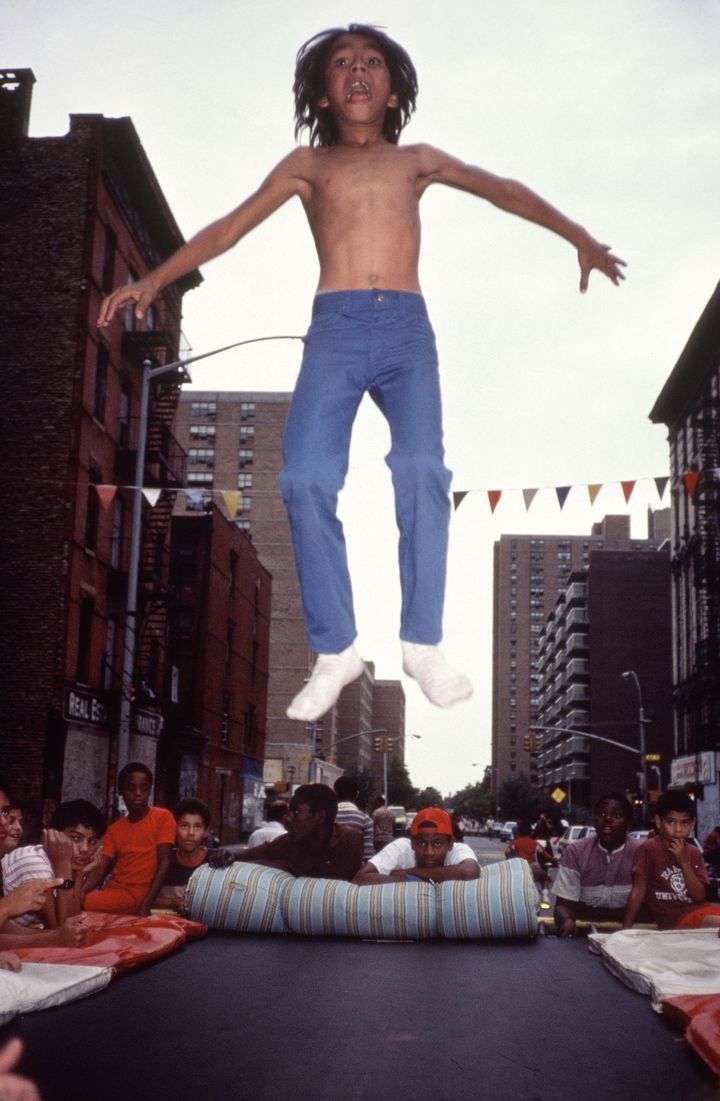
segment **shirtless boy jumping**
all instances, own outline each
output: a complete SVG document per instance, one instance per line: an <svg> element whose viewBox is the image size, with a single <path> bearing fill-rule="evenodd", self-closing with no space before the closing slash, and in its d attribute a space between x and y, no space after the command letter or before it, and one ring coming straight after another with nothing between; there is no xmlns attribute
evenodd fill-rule
<svg viewBox="0 0 720 1101"><path fill-rule="evenodd" d="M354 24L315 35L298 52L294 85L296 136L307 127L311 146L297 148L278 164L255 192L233 211L203 230L147 276L110 294L101 305L98 324L105 327L131 301L139 319L165 286L230 248L293 196L301 198L319 254L320 276L301 367L284 434L281 486L290 522L310 644L318 655L311 677L286 711L291 719L313 722L333 707L343 687L360 675L363 663L354 645L356 631L343 532L337 516L337 499L346 475L352 424L362 396L368 392L389 422L392 444L387 458L395 493L402 598L401 629L403 667L433 703L445 708L472 695L470 680L448 667L440 648L450 505L450 473L444 465L436 345L418 280L420 234L419 199L431 184L440 183L466 191L563 236L577 249L583 293L594 267L618 285L623 263L585 231L523 185L466 164L428 145L398 146L399 135L415 107L418 78L405 50L374 27Z"/></svg>

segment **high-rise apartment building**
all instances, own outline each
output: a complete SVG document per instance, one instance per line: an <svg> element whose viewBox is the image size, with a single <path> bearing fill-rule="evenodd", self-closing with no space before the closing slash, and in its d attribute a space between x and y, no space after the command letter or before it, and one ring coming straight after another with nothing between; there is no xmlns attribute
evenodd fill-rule
<svg viewBox="0 0 720 1101"><path fill-rule="evenodd" d="M537 785L547 793L563 793L567 810L591 808L604 792L621 791L641 805L645 788L649 797L668 787L672 749L671 622L669 540L656 550L590 550L588 564L571 574L538 638L539 653L534 665L538 703L536 724L544 729L530 733L531 744L537 748Z"/></svg>
<svg viewBox="0 0 720 1101"><path fill-rule="evenodd" d="M297 723L286 718L286 708L309 674L312 657L308 644L288 522L277 479L282 465L281 444L291 393L185 391L181 396L176 419L176 433L188 452L187 485L198 490L196 502L179 501L175 512L205 508L211 500L247 535L272 578L271 624L265 757L280 760L284 780L308 781L313 750L331 742L334 730Z"/></svg>
<svg viewBox="0 0 720 1101"><path fill-rule="evenodd" d="M524 743L529 726L538 722L540 711L539 672L540 638L546 620L559 596L567 586L570 575L587 567L592 551L612 550L621 551L657 549L667 536L669 513L664 510L649 514L650 540L631 539L629 516L608 516L593 526L590 535L503 535L494 546L493 634L493 693L492 748L493 788L496 792L505 780L525 774L533 779L537 778L536 760Z"/></svg>

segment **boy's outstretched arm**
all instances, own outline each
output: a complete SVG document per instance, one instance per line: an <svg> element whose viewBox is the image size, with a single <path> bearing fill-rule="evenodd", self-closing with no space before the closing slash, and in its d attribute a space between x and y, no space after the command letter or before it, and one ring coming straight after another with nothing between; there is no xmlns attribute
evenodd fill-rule
<svg viewBox="0 0 720 1101"><path fill-rule="evenodd" d="M116 313L134 301L136 318L142 318L146 310L162 289L186 274L229 249L294 195L302 193L308 186L303 170L309 150L305 148L297 148L277 165L256 191L234 210L203 229L155 269L134 283L117 288L102 300L97 321L99 328L109 325Z"/></svg>
<svg viewBox="0 0 720 1101"><path fill-rule="evenodd" d="M496 176L478 167L467 164L430 146L417 146L423 165L420 181L422 189L432 183L441 183L466 191L490 202L499 208L542 226L569 241L577 250L581 273L580 290L584 294L588 287L590 273L594 268L603 273L616 285L625 278L621 268L626 266L625 262L612 254L609 246L598 243L581 225L572 221L533 191L517 181Z"/></svg>

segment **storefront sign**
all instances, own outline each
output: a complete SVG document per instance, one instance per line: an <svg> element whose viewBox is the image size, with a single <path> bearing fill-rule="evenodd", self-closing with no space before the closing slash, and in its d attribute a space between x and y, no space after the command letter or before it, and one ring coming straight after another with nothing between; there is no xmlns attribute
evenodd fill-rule
<svg viewBox="0 0 720 1101"><path fill-rule="evenodd" d="M163 717L159 712L136 709L132 709L132 728L135 733L156 738L159 738L163 728Z"/></svg>
<svg viewBox="0 0 720 1101"><path fill-rule="evenodd" d="M63 718L69 721L86 723L97 726L106 725L108 720L107 708L99 696L88 690L66 687L64 693Z"/></svg>
<svg viewBox="0 0 720 1101"><path fill-rule="evenodd" d="M671 762L670 788L677 788L682 787L686 784L700 783L707 784L714 784L717 780L714 751L708 751L674 758Z"/></svg>

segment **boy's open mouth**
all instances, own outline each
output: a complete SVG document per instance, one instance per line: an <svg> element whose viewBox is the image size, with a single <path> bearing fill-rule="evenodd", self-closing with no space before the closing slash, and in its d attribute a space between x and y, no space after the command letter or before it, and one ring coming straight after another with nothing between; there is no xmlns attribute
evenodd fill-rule
<svg viewBox="0 0 720 1101"><path fill-rule="evenodd" d="M353 82L346 93L346 100L350 102L357 101L368 100L372 99L372 94L369 85L363 81L359 80Z"/></svg>

